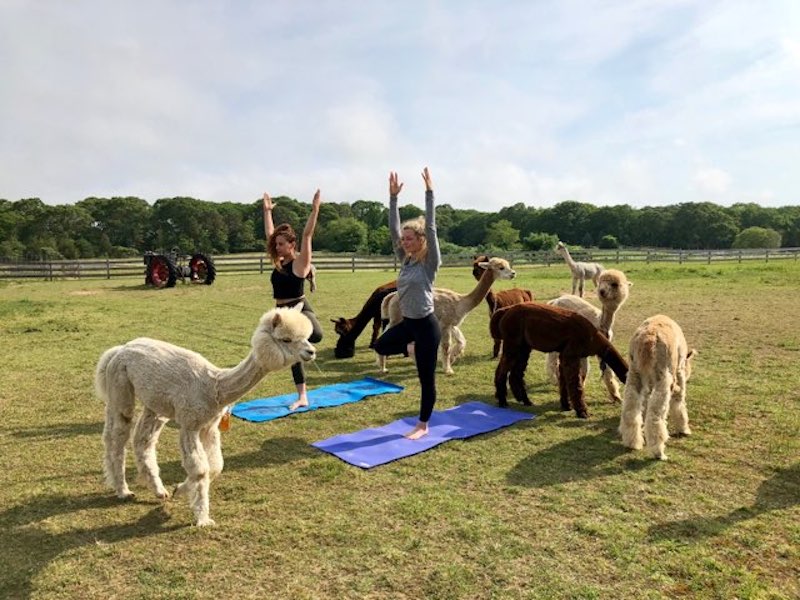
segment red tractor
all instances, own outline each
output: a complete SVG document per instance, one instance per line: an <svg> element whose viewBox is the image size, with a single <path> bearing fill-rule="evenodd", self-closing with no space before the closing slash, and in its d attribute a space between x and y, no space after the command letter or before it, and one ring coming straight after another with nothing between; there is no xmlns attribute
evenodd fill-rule
<svg viewBox="0 0 800 600"><path fill-rule="evenodd" d="M174 287L178 278L185 282L209 285L216 279L216 269L213 261L210 256L202 253L195 253L191 255L183 255L178 248L174 248L168 253L146 252L144 256L145 272L145 284L158 288Z"/></svg>

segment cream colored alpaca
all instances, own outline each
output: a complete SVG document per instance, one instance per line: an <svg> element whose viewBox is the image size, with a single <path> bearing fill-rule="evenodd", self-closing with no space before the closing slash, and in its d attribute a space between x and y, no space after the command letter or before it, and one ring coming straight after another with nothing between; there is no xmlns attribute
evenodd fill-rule
<svg viewBox="0 0 800 600"><path fill-rule="evenodd" d="M572 295L576 294L576 288L578 292L578 296L582 297L584 292L584 286L586 278L592 280L597 287L598 283L598 277L605 269L601 264L594 262L577 262L573 260L564 242L558 241L555 251L564 258L572 273Z"/></svg>
<svg viewBox="0 0 800 600"><path fill-rule="evenodd" d="M288 367L297 362L313 360L316 348L308 341L313 325L300 311L302 304L293 308L276 308L264 314L252 336L251 353L234 368L218 368L198 353L161 341L148 338L138 338L103 352L96 369L95 380L96 393L106 402L103 440L105 449L104 468L107 482L121 499L133 497L125 478L126 445L131 437L136 397L144 406L133 432L133 446L138 472L159 499L167 499L169 495L160 477L156 453L158 438L165 424L173 419L179 427L182 464L188 476L174 491L174 496L186 495L198 526L214 525L209 515L209 485L224 469L218 425L225 409L257 384L268 372Z"/></svg>
<svg viewBox="0 0 800 600"><path fill-rule="evenodd" d="M452 363L464 352L466 340L459 327L469 312L481 303L496 280L509 280L514 278L516 274L506 259L494 257L479 265L485 270L475 288L466 295L444 288L434 288L434 312L440 324L442 338L440 350L443 369L446 374L454 374ZM399 304L395 293L389 295L383 300L382 315L389 319L389 328L403 321ZM385 356L376 355L380 373L387 373Z"/></svg>
<svg viewBox="0 0 800 600"><path fill-rule="evenodd" d="M579 313L588 319L611 341L613 337L613 325L616 313L629 296L629 289L633 284L627 278L623 272L615 269L610 269L602 272L598 278L598 286L597 291L601 304L601 310L580 297L572 295L563 295L547 303L569 309ZM603 369L602 377L608 391L610 399L614 402L622 402L617 381L611 369ZM559 385L558 368L558 353L548 353L546 359L546 369L551 382L555 385ZM588 372L588 359L584 357L581 361L581 376L584 380Z"/></svg>
<svg viewBox="0 0 800 600"><path fill-rule="evenodd" d="M687 435L691 433L686 405L686 387L692 371L692 359L696 353L693 349L689 349L682 330L676 322L664 315L656 315L644 321L635 332L629 346L629 368L619 429L624 446L637 450L641 449L646 441L648 451L654 458L666 460L665 444L669 437L667 422L668 414L679 435Z"/></svg>

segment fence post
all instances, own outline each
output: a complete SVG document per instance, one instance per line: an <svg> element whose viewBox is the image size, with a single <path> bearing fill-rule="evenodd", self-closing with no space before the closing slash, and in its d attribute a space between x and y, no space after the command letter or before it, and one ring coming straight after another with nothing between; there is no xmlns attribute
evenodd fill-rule
<svg viewBox="0 0 800 600"><path fill-rule="evenodd" d="M679 251L678 259L679 257L679 264L680 266L683 262L683 253L681 248Z"/></svg>
<svg viewBox="0 0 800 600"><path fill-rule="evenodd" d="M711 251L709 248L707 255L707 264L711 265Z"/></svg>
<svg viewBox="0 0 800 600"><path fill-rule="evenodd" d="M742 260L742 252L743 251L739 250L738 255L738 263L741 264Z"/></svg>
<svg viewBox="0 0 800 600"><path fill-rule="evenodd" d="M110 261L108 257L107 256L106 263L107 279L109 279L111 278L110 273Z"/></svg>
<svg viewBox="0 0 800 600"><path fill-rule="evenodd" d="M351 259L351 272L355 272L355 256L352 256Z"/></svg>
<svg viewBox="0 0 800 600"><path fill-rule="evenodd" d="M620 253L618 248L616 251L616 258L615 262L618 264L620 261Z"/></svg>
<svg viewBox="0 0 800 600"><path fill-rule="evenodd" d="M261 256L259 258L259 274L263 274L264 270L264 258L265 257Z"/></svg>
<svg viewBox="0 0 800 600"><path fill-rule="evenodd" d="M765 255L765 262L769 263L769 249L767 249Z"/></svg>

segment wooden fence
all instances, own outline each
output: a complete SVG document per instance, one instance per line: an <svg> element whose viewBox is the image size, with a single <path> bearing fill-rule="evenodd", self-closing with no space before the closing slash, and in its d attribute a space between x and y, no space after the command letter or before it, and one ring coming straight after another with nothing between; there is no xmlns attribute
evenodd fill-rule
<svg viewBox="0 0 800 600"><path fill-rule="evenodd" d="M686 263L738 262L756 260L767 262L774 260L799 260L800 248L775 249L743 250L680 250L646 249L595 250L571 253L576 261L594 261L606 264L620 264L628 262L669 262L681 264ZM0 279L35 278L50 280L62 278L111 278L140 276L144 282L144 263L142 257L123 259L49 260L32 262L28 261L0 261ZM321 270L343 270L355 272L361 270L397 270L398 264L394 256L314 253L314 265ZM264 253L216 256L214 260L218 274L241 273L264 273L272 270L272 264ZM552 251L514 252L504 254L515 266L530 265L546 266L563 263L563 259ZM472 255L443 255L443 266L469 266L472 261Z"/></svg>

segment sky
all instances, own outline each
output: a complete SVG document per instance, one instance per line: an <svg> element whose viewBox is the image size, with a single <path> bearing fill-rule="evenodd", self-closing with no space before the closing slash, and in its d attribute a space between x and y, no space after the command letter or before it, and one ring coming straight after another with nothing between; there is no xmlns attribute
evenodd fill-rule
<svg viewBox="0 0 800 600"><path fill-rule="evenodd" d="M137 196L151 202L164 197L187 196L209 201L251 203L265 192L309 202L318 187L329 202L387 201L388 173L396 170L405 184L400 203L423 205L422 167L430 167L438 204L490 212L519 203L546 208L566 200L605 205L657 206L708 201L725 206L743 201L778 207L800 203L800 5L797 0L441 0L265 0L261 1L159 0L0 0L0 199L39 198L48 205L73 204L87 197Z"/></svg>

